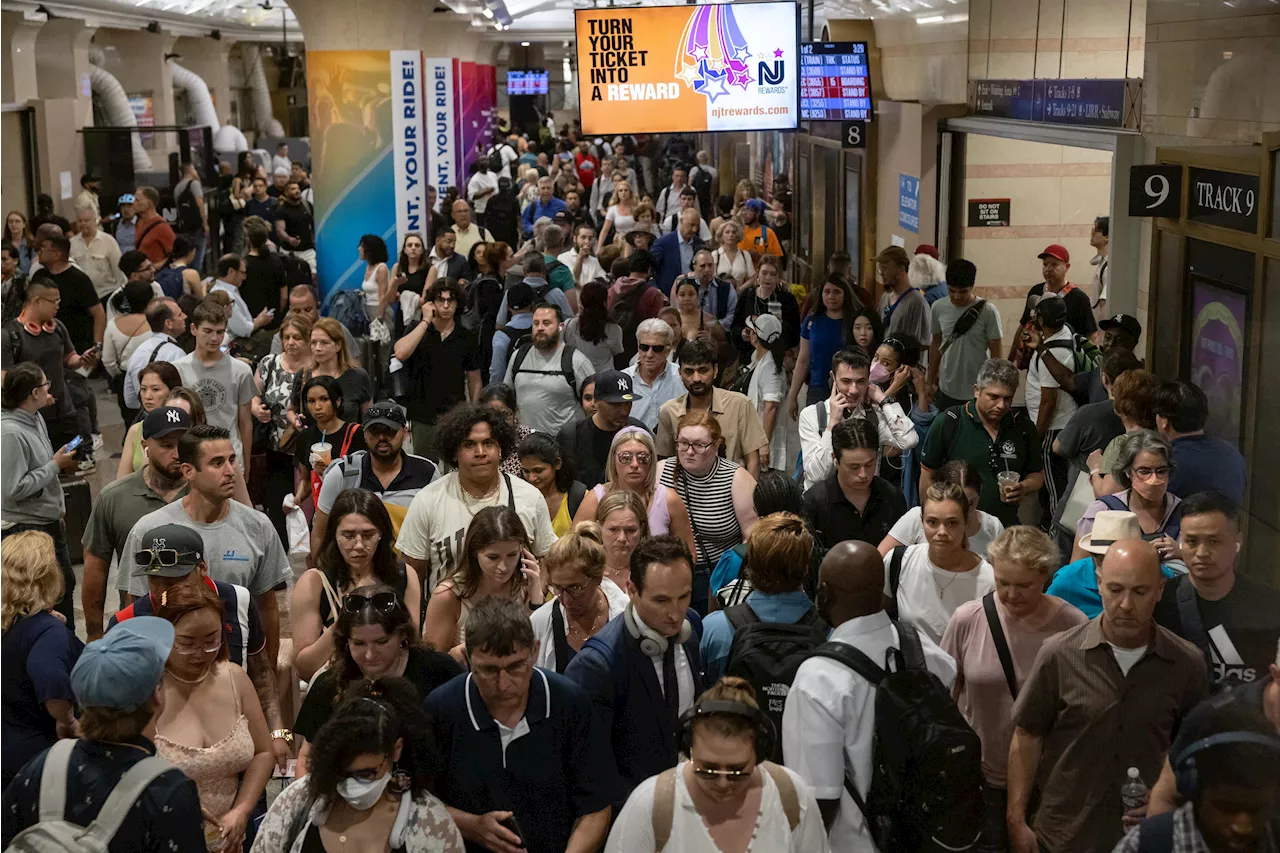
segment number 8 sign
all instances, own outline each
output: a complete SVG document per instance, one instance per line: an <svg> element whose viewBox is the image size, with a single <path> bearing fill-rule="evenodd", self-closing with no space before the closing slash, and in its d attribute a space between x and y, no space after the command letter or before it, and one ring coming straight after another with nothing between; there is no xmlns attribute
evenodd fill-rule
<svg viewBox="0 0 1280 853"><path fill-rule="evenodd" d="M866 136L867 126L865 121L846 121L841 123L841 147L847 149L863 149L867 148Z"/></svg>
<svg viewBox="0 0 1280 853"><path fill-rule="evenodd" d="M1182 203L1183 167L1179 165L1143 165L1131 167L1129 187L1129 215L1137 217L1154 217L1177 218L1181 215Z"/></svg>

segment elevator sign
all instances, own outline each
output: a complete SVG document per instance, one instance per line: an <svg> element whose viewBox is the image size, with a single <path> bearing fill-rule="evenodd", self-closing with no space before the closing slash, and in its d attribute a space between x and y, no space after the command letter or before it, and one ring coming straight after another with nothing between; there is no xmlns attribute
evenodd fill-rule
<svg viewBox="0 0 1280 853"><path fill-rule="evenodd" d="M899 192L899 227L914 233L919 233L919 189L920 179L900 173Z"/></svg>

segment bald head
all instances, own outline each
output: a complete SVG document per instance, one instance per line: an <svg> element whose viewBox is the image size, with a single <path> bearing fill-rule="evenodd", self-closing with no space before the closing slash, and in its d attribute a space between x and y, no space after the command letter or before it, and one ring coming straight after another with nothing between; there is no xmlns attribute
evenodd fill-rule
<svg viewBox="0 0 1280 853"><path fill-rule="evenodd" d="M469 203L464 199L459 198L451 205L451 214L455 224L464 230L470 226L471 209Z"/></svg>
<svg viewBox="0 0 1280 853"><path fill-rule="evenodd" d="M850 540L836 544L825 556L820 564L819 583L819 605L823 616L833 627L850 619L879 612L883 608L884 566L883 558L872 545L858 540Z"/></svg>
<svg viewBox="0 0 1280 853"><path fill-rule="evenodd" d="M1153 612L1162 594L1164 583L1158 552L1151 543L1138 539L1123 539L1110 546L1097 572L1098 587L1103 606L1103 633L1107 640L1123 648L1136 648L1147 644L1150 636Z"/></svg>
<svg viewBox="0 0 1280 853"><path fill-rule="evenodd" d="M692 208L686 208L680 211L678 228L681 236L684 240L688 241L698 234L700 227L700 217L696 209Z"/></svg>

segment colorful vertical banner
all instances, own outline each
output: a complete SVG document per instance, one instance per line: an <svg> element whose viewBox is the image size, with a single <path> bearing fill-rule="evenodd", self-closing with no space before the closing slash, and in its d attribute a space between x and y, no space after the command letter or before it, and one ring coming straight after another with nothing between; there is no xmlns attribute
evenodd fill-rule
<svg viewBox="0 0 1280 853"><path fill-rule="evenodd" d="M472 62L460 62L461 71L459 79L459 102L461 146L461 177L464 182L469 179L471 166L479 158L481 144L487 148L490 137L485 135L486 123L484 114L486 103L483 91L482 66Z"/></svg>
<svg viewBox="0 0 1280 853"><path fill-rule="evenodd" d="M456 107L457 78L455 72L455 60L448 58L426 58L424 64L427 85L426 94L426 122L429 146L428 164L430 181L437 188L438 197L443 197L448 188L458 184L460 175L458 149L458 118Z"/></svg>
<svg viewBox="0 0 1280 853"><path fill-rule="evenodd" d="M398 247L399 204L387 205L387 198L399 198L400 186L407 183L397 169L395 119L402 71L393 68L393 53L388 51L308 51L307 64L316 228L318 283L323 296L341 289L360 288L366 264L358 258L357 247L362 234L374 234L387 242L389 253L394 254Z"/></svg>
<svg viewBox="0 0 1280 853"><path fill-rule="evenodd" d="M1247 296L1218 286L1198 277L1192 277L1193 296L1192 343L1190 358L1190 380L1205 391L1209 404L1209 414L1206 430L1237 445L1242 438L1241 402L1244 386L1245 358L1245 332L1247 328Z"/></svg>
<svg viewBox="0 0 1280 853"><path fill-rule="evenodd" d="M428 229L425 182L427 177L424 138L422 57L419 51L391 51L392 88L393 157L394 161L397 246L403 242L405 235L412 232L425 234ZM395 247L389 247L391 255L396 253Z"/></svg>

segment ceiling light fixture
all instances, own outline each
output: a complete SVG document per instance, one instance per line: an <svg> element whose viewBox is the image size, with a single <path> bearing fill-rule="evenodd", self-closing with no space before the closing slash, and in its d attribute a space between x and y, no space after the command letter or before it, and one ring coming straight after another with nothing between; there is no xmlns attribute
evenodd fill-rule
<svg viewBox="0 0 1280 853"><path fill-rule="evenodd" d="M521 43L520 41L520 46L525 47L527 47L526 48L530 46L530 42L528 41L522 41Z"/></svg>

